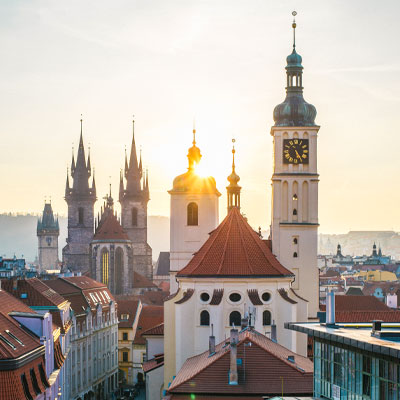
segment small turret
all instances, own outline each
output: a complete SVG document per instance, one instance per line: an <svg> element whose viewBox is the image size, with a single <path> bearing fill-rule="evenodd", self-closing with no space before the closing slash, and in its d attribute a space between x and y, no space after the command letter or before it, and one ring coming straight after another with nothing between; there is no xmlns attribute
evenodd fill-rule
<svg viewBox="0 0 400 400"><path fill-rule="evenodd" d="M227 187L228 210L228 212L234 207L240 208L240 194L241 188L238 184L240 177L236 174L235 167L235 146L234 148L235 139L232 139L233 146L232 149L232 171L228 178L229 184Z"/></svg>

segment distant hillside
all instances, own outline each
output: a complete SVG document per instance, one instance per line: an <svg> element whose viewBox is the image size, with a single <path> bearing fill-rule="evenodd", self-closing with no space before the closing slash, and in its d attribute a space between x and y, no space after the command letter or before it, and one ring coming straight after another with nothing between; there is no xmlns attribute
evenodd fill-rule
<svg viewBox="0 0 400 400"><path fill-rule="evenodd" d="M38 216L33 214L22 215L4 214L0 214L0 254L11 258L14 254L18 257L24 256L27 261L34 261L37 255L37 246L36 227ZM157 260L159 251L169 251L169 218L160 216L150 216L148 220L148 241L153 250L153 259ZM66 244L67 228L67 218L59 218L60 229L59 246L60 260L62 247Z"/></svg>

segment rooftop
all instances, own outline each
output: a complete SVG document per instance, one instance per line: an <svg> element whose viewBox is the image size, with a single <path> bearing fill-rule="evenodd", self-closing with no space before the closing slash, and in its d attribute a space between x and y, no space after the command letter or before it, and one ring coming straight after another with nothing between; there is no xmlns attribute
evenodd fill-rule
<svg viewBox="0 0 400 400"><path fill-rule="evenodd" d="M292 272L282 266L273 254L268 246L250 226L242 215L237 207L233 207L230 211L227 216L215 230L211 232L208 239L187 265L176 276L183 277L189 276L194 277L234 277L244 276L257 278L260 277L293 277Z"/></svg>
<svg viewBox="0 0 400 400"><path fill-rule="evenodd" d="M400 359L400 323L382 323L382 332L388 334L392 334L392 340L380 338L372 335L372 323L337 323L335 327L331 327L320 323L285 323L285 328L304 333L311 336L324 339L357 348L363 351L368 351L374 353L385 355Z"/></svg>
<svg viewBox="0 0 400 400"><path fill-rule="evenodd" d="M155 326L162 323L164 319L164 310L163 306L143 306L140 314L136 332L134 340L134 344L145 345L146 341L144 337L142 337L142 333Z"/></svg>

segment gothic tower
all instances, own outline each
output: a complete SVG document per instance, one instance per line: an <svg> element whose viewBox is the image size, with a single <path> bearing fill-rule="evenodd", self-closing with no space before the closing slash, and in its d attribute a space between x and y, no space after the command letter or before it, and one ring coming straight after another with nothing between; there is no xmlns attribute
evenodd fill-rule
<svg viewBox="0 0 400 400"><path fill-rule="evenodd" d="M51 269L58 269L58 245L59 227L58 218L54 218L51 203L45 203L42 217L38 219L37 226L38 247L39 261L39 267L40 271Z"/></svg>
<svg viewBox="0 0 400 400"><path fill-rule="evenodd" d="M315 124L316 108L303 99L302 73L303 69L301 56L296 52L295 41L295 32L296 24L293 20L293 51L287 58L286 74L287 78L286 96L285 101L275 107L273 115L275 124L271 129L274 148L274 167L272 179L272 246L273 252L282 265L290 269L296 275L292 288L309 301L308 313L310 317L316 317L319 305L319 289L317 260L318 222L318 187L319 177L317 169L317 135L320 127Z"/></svg>
<svg viewBox="0 0 400 400"><path fill-rule="evenodd" d="M120 181L119 200L121 207L121 220L122 228L127 234L132 243L134 260L133 265L134 270L152 280L152 250L147 241L147 206L149 199L148 173L143 174L142 161L141 156L138 164L134 132L134 120L133 122L133 131L130 157L128 165L127 155L125 153L125 168L124 173L126 182L125 186L121 171Z"/></svg>
<svg viewBox="0 0 400 400"><path fill-rule="evenodd" d="M94 204L96 201L96 189L94 175L91 186L89 186L89 179L91 176L91 170L90 153L86 162L82 131L82 119L81 122L81 131L76 163L73 154L71 166L71 176L73 180L72 188L70 186L68 172L67 177L65 193L65 199L68 205L68 231L67 244L63 249L63 262L64 268L68 268L75 271L87 271L89 268L89 256L90 252L89 245L93 237L94 231Z"/></svg>
<svg viewBox="0 0 400 400"><path fill-rule="evenodd" d="M187 157L189 162L188 171L183 174L176 177L173 182L173 188L168 192L171 196L170 217L170 290L172 294L177 288L177 283L175 277L176 273L186 266L192 258L194 253L198 251L208 237L210 232L216 228L219 222L218 205L220 194L216 187L216 183L214 177L201 177L196 172L196 167L199 163L202 156L200 150L196 145L195 135L196 131L193 129L193 146L189 149Z"/></svg>

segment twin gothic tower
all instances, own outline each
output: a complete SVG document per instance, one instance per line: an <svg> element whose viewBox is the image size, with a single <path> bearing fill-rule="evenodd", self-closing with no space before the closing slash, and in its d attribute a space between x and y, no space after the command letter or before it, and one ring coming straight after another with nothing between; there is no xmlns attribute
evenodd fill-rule
<svg viewBox="0 0 400 400"><path fill-rule="evenodd" d="M107 196L107 200L95 225L94 205L97 199L95 179L92 171L90 153L86 160L82 131L82 119L79 145L76 162L72 155L71 171L72 185L70 185L70 177L67 173L65 199L68 205L68 231L67 244L63 249L63 260L64 268L83 272L90 271L92 276L110 285L110 289L114 294L128 293L133 286L133 270L149 278L152 276L152 250L147 241L147 206L149 199L148 175L143 172L141 156L138 163L134 133L134 121L130 160L125 154L125 167L124 176L120 175L119 201L121 205L121 221L118 220L114 211L111 193ZM126 279L120 274L121 270L126 272ZM123 286L118 279L125 279ZM116 278L119 272L120 278Z"/></svg>

